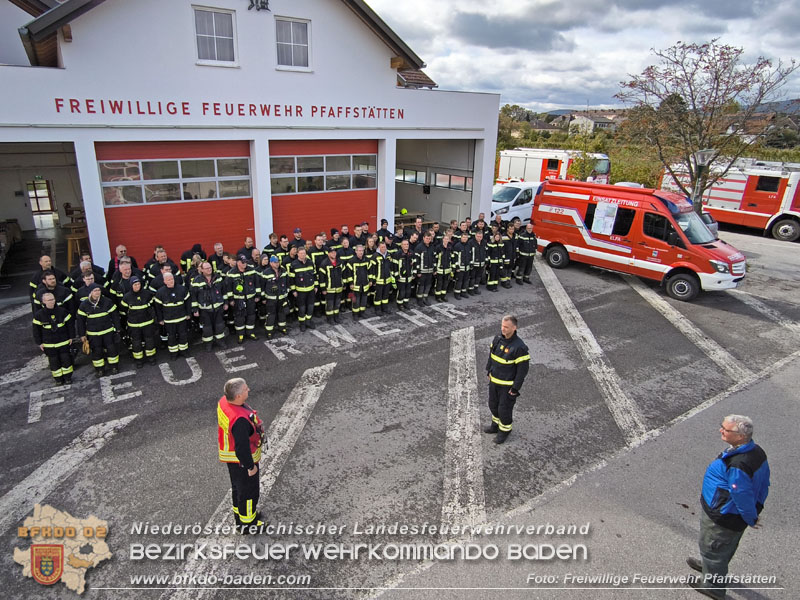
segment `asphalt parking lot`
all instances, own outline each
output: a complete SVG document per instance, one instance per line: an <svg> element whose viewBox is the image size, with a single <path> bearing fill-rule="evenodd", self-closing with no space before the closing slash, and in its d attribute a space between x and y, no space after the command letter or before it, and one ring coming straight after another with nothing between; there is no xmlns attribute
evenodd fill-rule
<svg viewBox="0 0 800 600"><path fill-rule="evenodd" d="M528 561L507 578L507 560L425 561L340 557L311 560L296 553L282 561L131 560L132 544L231 540L230 536L147 536L132 530L137 522L215 525L228 520L229 481L216 458L215 406L226 378L243 375L251 388L250 401L269 425L270 450L262 466L262 509L271 523L287 525L287 533L256 540L283 543L435 543L470 540L480 545L512 543L516 538L440 533L440 527L571 522L592 524L590 550L599 554L584 567L598 572L640 557L645 571L656 563L644 530L660 531L672 562L691 547L699 482L705 463L687 465L679 451L710 461L720 444L706 422L730 403L775 427L796 414L791 374L796 375L800 316L800 246L736 231L722 231L721 237L747 254L748 274L740 290L704 294L691 304L672 301L655 284L577 265L555 272L538 260L533 284L436 306L354 322L347 315L340 326L320 325L316 331L291 331L290 340L255 341L215 354L194 348L189 359L161 362L138 371L124 358L120 374L97 381L85 362L68 389L55 390L30 338L28 313L11 306L0 313L0 379L5 390L0 438L4 462L0 493L3 545L1 583L14 597L51 598L68 590L47 590L25 577L11 558L17 527L38 501L77 515L95 514L110 522L113 559L88 572L86 598L252 597L261 591L173 583L183 576L234 576L257 572L311 579L270 593L275 597L512 597L571 598L575 590L531 589L520 573L542 569ZM514 416L514 429L506 445L497 447L477 427L488 420L484 370L489 344L506 312L518 315L521 335L531 349L531 368ZM779 559L771 564L785 590L737 590L746 598L792 598L790 575ZM655 598L655 592L618 589L583 597ZM770 496L769 505L797 504L781 484ZM330 525L338 533L292 532L290 525ZM648 490L669 505L667 520L647 502ZM759 440L772 456L791 456L792 449ZM391 524L418 526L418 534L393 534ZM658 597L692 598L692 591L666 589ZM631 540L623 552L612 543L619 535ZM167 577L165 582L133 580L137 576ZM663 465L663 477L652 479L654 463Z"/></svg>

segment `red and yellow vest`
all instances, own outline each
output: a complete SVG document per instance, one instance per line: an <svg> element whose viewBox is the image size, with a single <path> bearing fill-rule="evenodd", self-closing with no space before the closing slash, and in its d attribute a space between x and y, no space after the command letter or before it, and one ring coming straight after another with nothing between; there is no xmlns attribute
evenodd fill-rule
<svg viewBox="0 0 800 600"><path fill-rule="evenodd" d="M235 444L232 432L232 427L239 418L246 418L254 427L254 432L250 437L250 448L254 463L259 463L261 455L263 423L258 417L256 411L246 405L237 406L232 404L223 396L219 401L217 410L218 422L218 442L219 460L223 462L239 463L235 451Z"/></svg>

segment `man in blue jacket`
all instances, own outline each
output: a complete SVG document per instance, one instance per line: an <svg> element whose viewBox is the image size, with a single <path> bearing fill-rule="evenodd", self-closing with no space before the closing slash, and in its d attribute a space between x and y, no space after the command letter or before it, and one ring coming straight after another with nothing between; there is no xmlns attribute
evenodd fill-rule
<svg viewBox="0 0 800 600"><path fill-rule="evenodd" d="M704 595L719 600L724 599L726 594L728 567L746 527L760 528L759 517L768 493L770 472L766 454L763 449L752 441L753 425L751 418L739 415L730 415L724 418L720 430L722 440L730 445L708 467L704 477L701 495L702 507L699 544L702 561L692 557L687 558L687 564L704 575L689 585Z"/></svg>

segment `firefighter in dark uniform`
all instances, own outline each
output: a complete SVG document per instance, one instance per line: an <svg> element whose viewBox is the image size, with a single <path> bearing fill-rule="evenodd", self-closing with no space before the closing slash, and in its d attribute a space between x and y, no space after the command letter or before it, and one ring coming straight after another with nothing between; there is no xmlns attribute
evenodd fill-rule
<svg viewBox="0 0 800 600"><path fill-rule="evenodd" d="M257 509L260 492L259 462L262 455L262 450L268 448L263 424L256 411L246 404L249 394L249 389L244 379L235 378L226 382L223 395L217 405L218 431L218 456L220 461L227 464L232 488L232 508L236 524L243 526L260 526L264 524Z"/></svg>
<svg viewBox="0 0 800 600"><path fill-rule="evenodd" d="M470 238L468 231L463 231L460 236L460 240L454 245L452 255L452 262L454 270L454 295L455 299L466 298L470 288L470 275L472 268L472 250L469 242Z"/></svg>
<svg viewBox="0 0 800 600"><path fill-rule="evenodd" d="M268 339L272 339L276 328L283 334L287 333L288 296L290 285L288 270L281 267L279 257L272 255L269 260L269 266L262 273L261 287L266 309L266 320L265 327Z"/></svg>
<svg viewBox="0 0 800 600"><path fill-rule="evenodd" d="M511 288L511 279L516 258L516 239L514 222L509 222L505 232L502 236L503 250L503 255L502 266L500 272L500 284L505 288Z"/></svg>
<svg viewBox="0 0 800 600"><path fill-rule="evenodd" d="M393 281L392 272L392 262L387 250L385 241L381 241L378 245L377 250L371 257L372 265L370 271L374 289L374 305L376 313L389 313L388 309L389 297Z"/></svg>
<svg viewBox="0 0 800 600"><path fill-rule="evenodd" d="M397 294L396 299L398 310L406 310L410 299L416 278L416 260L414 254L409 248L409 241L404 239L399 243L400 249L396 254L393 261L394 267L394 277L397 288Z"/></svg>
<svg viewBox="0 0 800 600"><path fill-rule="evenodd" d="M416 292L418 305L428 305L428 296L430 293L433 281L433 275L436 264L436 254L435 249L432 244L432 234L427 231L423 235L423 239L414 249L414 253L417 260L416 266L417 278L417 288Z"/></svg>
<svg viewBox="0 0 800 600"><path fill-rule="evenodd" d="M307 327L312 329L315 327L312 321L317 283L315 269L313 263L307 256L305 246L297 249L297 258L291 262L290 272L292 296L296 299L298 314L298 320L301 331Z"/></svg>
<svg viewBox="0 0 800 600"><path fill-rule="evenodd" d="M41 298L43 294L48 292L53 294L58 306L62 306L71 313L74 313L75 307L74 297L71 289L58 282L56 276L52 271L44 272L41 283L34 295L34 312L42 307Z"/></svg>
<svg viewBox="0 0 800 600"><path fill-rule="evenodd" d="M487 259L487 251L482 228L475 231L474 236L469 243L471 255L472 268L470 272L469 287L469 295L480 295L480 285L485 274Z"/></svg>
<svg viewBox="0 0 800 600"><path fill-rule="evenodd" d="M451 252L451 239L450 234L448 231L444 236L441 243L436 248L436 259L434 275L435 277L435 297L437 302L446 302L446 296L452 273Z"/></svg>
<svg viewBox="0 0 800 600"><path fill-rule="evenodd" d="M337 259L341 262L343 277L343 288L340 308L340 312L346 312L348 309L348 299L350 291L350 286L352 273L350 265L355 256L354 250L350 245L350 238L347 236L341 236L340 241L341 246L337 251Z"/></svg>
<svg viewBox="0 0 800 600"><path fill-rule="evenodd" d="M184 356L188 350L188 322L191 312L191 301L189 292L185 286L176 283L172 273L165 273L163 278L164 284L155 295L154 304L157 319L160 325L164 326L166 332L168 349L173 360L180 356Z"/></svg>
<svg viewBox="0 0 800 600"><path fill-rule="evenodd" d="M314 267L315 273L319 273L322 262L328 257L328 250L325 246L322 234L317 234L308 253L308 257L311 261ZM320 316L324 310L325 300L321 292L321 288L319 288L315 297L314 312L315 316Z"/></svg>
<svg viewBox="0 0 800 600"><path fill-rule="evenodd" d="M350 269L349 281L353 296L352 308L354 320L361 318L367 306L368 294L372 284L372 280L370 276L370 268L371 262L365 255L363 246L359 244L355 249L355 255L349 265Z"/></svg>
<svg viewBox="0 0 800 600"><path fill-rule="evenodd" d="M41 296L42 307L35 312L33 319L33 335L35 342L47 356L51 373L57 385L70 384L73 371L72 355L70 351L74 330L74 322L70 313L66 308L56 305L55 296L50 292L46 292Z"/></svg>
<svg viewBox="0 0 800 600"><path fill-rule="evenodd" d="M537 239L533 231L533 223L528 223L524 231L517 236L517 260L515 277L517 283L521 285L524 283L532 284L530 277L533 265L537 247Z"/></svg>
<svg viewBox="0 0 800 600"><path fill-rule="evenodd" d="M328 256L322 261L318 270L318 274L319 288L325 301L325 312L327 323L340 322L340 311L341 297L344 286L344 279L342 265L338 259L336 249L330 248L328 251Z"/></svg>
<svg viewBox="0 0 800 600"><path fill-rule="evenodd" d="M243 342L245 334L251 339L256 339L255 331L256 305L260 298L260 277L253 267L248 264L248 258L243 254L239 254L236 264L227 274L227 299L234 316L234 325L239 343Z"/></svg>
<svg viewBox="0 0 800 600"><path fill-rule="evenodd" d="M82 302L77 312L76 326L78 335L84 341L88 340L90 345L92 362L95 369L95 377L99 378L103 375L107 360L112 373L118 373L120 333L120 320L116 305L109 298L102 296L102 290L98 284L94 283L89 286L89 297Z"/></svg>
<svg viewBox="0 0 800 600"><path fill-rule="evenodd" d="M489 380L489 407L492 417L492 423L484 429L484 433L497 434L494 441L497 445L505 442L512 428L514 406L519 396L522 385L529 369L530 356L528 348L517 334L517 318L511 315L505 315L501 323L501 335L495 336L490 348L490 353L486 367Z"/></svg>
<svg viewBox="0 0 800 600"><path fill-rule="evenodd" d="M145 355L151 364L155 364L156 360L155 325L155 310L153 306L153 293L148 289L144 288L140 279L134 276L131 280L131 290L122 298L120 310L124 310L127 316L127 330L131 343L131 350L137 368L142 368Z"/></svg>
<svg viewBox="0 0 800 600"><path fill-rule="evenodd" d="M487 259L488 263L487 276L487 290L494 292L498 291L497 287L499 282L500 275L502 268L504 253L504 245L502 239L502 235L499 231L495 230L493 237L487 244Z"/></svg>
<svg viewBox="0 0 800 600"><path fill-rule="evenodd" d="M211 351L215 345L224 346L225 328L225 313L228 309L228 303L226 299L227 288L225 276L218 272L213 272L213 267L209 261L204 261L200 267L200 274L192 280L191 285L192 309L195 316L199 318L202 331L202 341L205 345L207 350Z"/></svg>

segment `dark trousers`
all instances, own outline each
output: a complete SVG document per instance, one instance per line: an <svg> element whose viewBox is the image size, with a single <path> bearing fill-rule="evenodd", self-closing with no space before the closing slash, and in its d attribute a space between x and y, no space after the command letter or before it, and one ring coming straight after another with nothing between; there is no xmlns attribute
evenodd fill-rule
<svg viewBox="0 0 800 600"><path fill-rule="evenodd" d="M260 490L259 480L260 476L260 469L254 476L249 476L246 469L242 467L239 463L226 463L228 467L231 482L233 510L236 522L245 525L255 524L256 518L256 513Z"/></svg>
<svg viewBox="0 0 800 600"><path fill-rule="evenodd" d="M119 361L119 351L114 332L110 332L102 335L92 335L88 336L91 350L91 357L93 366L97 369L103 368L107 359L109 365L116 365Z"/></svg>
<svg viewBox="0 0 800 600"><path fill-rule="evenodd" d="M438 297L442 297L446 296L447 291L449 283L451 279L451 273L441 273L435 275L435 295Z"/></svg>
<svg viewBox="0 0 800 600"><path fill-rule="evenodd" d="M357 314L364 312L366 309L368 298L368 290L357 291L353 290L352 313Z"/></svg>
<svg viewBox="0 0 800 600"><path fill-rule="evenodd" d="M222 340L225 335L224 309L222 307L211 310L199 310L200 322L202 326L202 341L205 343L211 343L214 339L218 340Z"/></svg>
<svg viewBox="0 0 800 600"><path fill-rule="evenodd" d="M288 304L286 297L279 299L267 299L264 303L266 310L266 331L270 333L274 332L275 327L282 329L286 328L286 324Z"/></svg>
<svg viewBox="0 0 800 600"><path fill-rule="evenodd" d="M510 282L512 271L512 262L509 260L504 260L499 273L501 283Z"/></svg>
<svg viewBox="0 0 800 600"><path fill-rule="evenodd" d="M408 303L410 296L411 296L413 283L409 282L401 282L397 281L397 296L396 298L398 306L403 306Z"/></svg>
<svg viewBox="0 0 800 600"><path fill-rule="evenodd" d="M167 335L167 343L169 352L174 354L175 353L188 350L188 323L185 319L175 322L165 322L165 327Z"/></svg>
<svg viewBox="0 0 800 600"><path fill-rule="evenodd" d="M240 299L235 301L234 312L234 326L238 335L243 335L246 328L248 333L252 333L255 327L256 311L256 306L254 298L248 299Z"/></svg>
<svg viewBox="0 0 800 600"><path fill-rule="evenodd" d="M699 545L703 566L703 586L712 589L714 594L721 599L725 597L726 592L724 583L715 583L713 579L706 579L706 575L717 575L723 578L728 572L728 566L737 549L744 531L735 531L716 524L701 507L700 512L700 530Z"/></svg>
<svg viewBox="0 0 800 600"><path fill-rule="evenodd" d="M488 267L487 280L487 288L492 289L497 287L500 278L501 272L501 263L497 262L491 262Z"/></svg>
<svg viewBox="0 0 800 600"><path fill-rule="evenodd" d="M47 357L52 376L57 379L64 376L71 376L73 372L73 362L69 343L59 347L45 347L44 352Z"/></svg>
<svg viewBox="0 0 800 600"><path fill-rule="evenodd" d="M504 386L489 382L489 397L488 402L490 411L492 415L492 421L498 425L500 431L510 432L512 428L514 406L518 397L509 395L510 386Z"/></svg>
<svg viewBox="0 0 800 600"><path fill-rule="evenodd" d="M144 355L150 357L156 355L155 332L155 328L154 323L140 327L129 325L128 330L129 336L131 340L131 346L133 358L137 361L141 361Z"/></svg>
<svg viewBox="0 0 800 600"><path fill-rule="evenodd" d="M391 283L375 283L375 289L374 303L376 308L388 304L391 287Z"/></svg>
<svg viewBox="0 0 800 600"><path fill-rule="evenodd" d="M520 255L517 260L515 277L517 281L530 281L530 276L532 269L534 258L533 256Z"/></svg>
<svg viewBox="0 0 800 600"><path fill-rule="evenodd" d="M325 314L329 317L333 316L338 315L340 311L341 299L341 293L338 291L332 291L325 294Z"/></svg>
<svg viewBox="0 0 800 600"><path fill-rule="evenodd" d="M432 285L433 279L433 273L423 273L418 277L417 286L417 298L422 299L426 298L430 293Z"/></svg>
<svg viewBox="0 0 800 600"><path fill-rule="evenodd" d="M469 284L470 276L470 270L460 270L454 274L454 293L457 294L467 293L470 288Z"/></svg>
<svg viewBox="0 0 800 600"><path fill-rule="evenodd" d="M297 291L296 301L298 312L298 320L301 324L311 320L313 315L315 302L315 293L313 289L309 291Z"/></svg>
<svg viewBox="0 0 800 600"><path fill-rule="evenodd" d="M473 290L477 290L480 286L483 275L485 271L484 265L479 267L474 267L470 270L469 283L469 289Z"/></svg>

